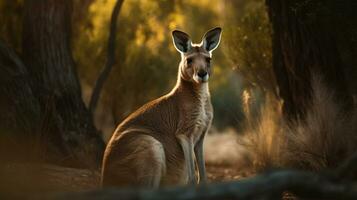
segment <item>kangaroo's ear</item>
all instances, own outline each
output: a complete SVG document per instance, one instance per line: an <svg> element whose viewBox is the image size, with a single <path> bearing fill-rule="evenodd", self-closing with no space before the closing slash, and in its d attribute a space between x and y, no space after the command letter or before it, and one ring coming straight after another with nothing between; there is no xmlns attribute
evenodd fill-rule
<svg viewBox="0 0 357 200"><path fill-rule="evenodd" d="M220 42L221 35L222 29L219 27L215 27L217 28L214 28L205 33L204 37L203 37L202 41L204 49L210 52L211 51L215 50L218 46Z"/></svg>
<svg viewBox="0 0 357 200"><path fill-rule="evenodd" d="M183 32L178 30L174 30L172 33L173 42L175 47L179 52L184 53L185 53L191 49L191 40L189 35Z"/></svg>

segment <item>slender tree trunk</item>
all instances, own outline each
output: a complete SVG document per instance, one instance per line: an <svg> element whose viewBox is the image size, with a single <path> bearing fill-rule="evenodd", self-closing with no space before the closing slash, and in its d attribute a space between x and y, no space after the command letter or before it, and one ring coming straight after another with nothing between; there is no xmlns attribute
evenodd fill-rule
<svg viewBox="0 0 357 200"><path fill-rule="evenodd" d="M106 63L97 80L94 86L91 97L89 105L89 109L92 114L94 115L100 96L103 87L105 82L109 76L115 62L116 39L117 23L118 16L124 0L117 0L117 1L113 9L111 19L110 25L108 42L107 51L107 58Z"/></svg>
<svg viewBox="0 0 357 200"><path fill-rule="evenodd" d="M58 156L50 159L55 162L77 164L99 164L104 148L104 144L93 123L91 115L85 106L81 96L81 90L75 67L70 45L71 29L72 0L25 0L25 11L23 27L23 56L31 78L33 90L39 101L41 106L41 112L44 119L41 125L41 135L48 139L48 151Z"/></svg>
<svg viewBox="0 0 357 200"><path fill-rule="evenodd" d="M326 7L323 3L315 1L293 0L266 0L269 14L273 29L273 65L276 78L279 89L279 94L284 101L283 112L288 119L303 118L307 108L311 102L311 82L312 74L316 73L322 76L327 85L336 95L336 100L347 110L352 104L352 100L349 92L346 86L343 70L344 65L342 62L334 40L331 36L330 30L328 27L328 20L321 14Z"/></svg>

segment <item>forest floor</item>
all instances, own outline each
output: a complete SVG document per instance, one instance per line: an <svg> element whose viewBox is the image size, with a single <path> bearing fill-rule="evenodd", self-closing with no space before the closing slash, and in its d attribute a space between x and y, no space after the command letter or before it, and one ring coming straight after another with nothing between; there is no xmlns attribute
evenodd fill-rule
<svg viewBox="0 0 357 200"><path fill-rule="evenodd" d="M241 171L241 170L236 168L235 166L222 164L209 164L206 166L207 170L207 175L210 182L218 182L225 181L238 180L249 176L249 173L245 171Z"/></svg>
<svg viewBox="0 0 357 200"><path fill-rule="evenodd" d="M96 170L69 168L55 165L45 164L24 164L14 163L12 164L0 165L0 193L3 191L19 195L19 191L25 194L39 194L47 192L73 192L90 190L100 188L100 173ZM205 143L205 148L207 176L209 182L218 182L236 180L251 176L245 169L248 169L244 165L246 157L246 152L238 145L237 147L236 134L232 133L226 134L213 134L208 136Z"/></svg>
<svg viewBox="0 0 357 200"><path fill-rule="evenodd" d="M100 172L86 169L77 169L45 164L9 164L0 167L0 175L3 179L0 183L0 191L5 191L19 195L19 191L26 193L40 194L46 192L72 192L85 191L99 188L100 176ZM219 182L223 181L236 180L247 177L247 173L243 173L233 166L222 164L207 164L207 175L210 182Z"/></svg>

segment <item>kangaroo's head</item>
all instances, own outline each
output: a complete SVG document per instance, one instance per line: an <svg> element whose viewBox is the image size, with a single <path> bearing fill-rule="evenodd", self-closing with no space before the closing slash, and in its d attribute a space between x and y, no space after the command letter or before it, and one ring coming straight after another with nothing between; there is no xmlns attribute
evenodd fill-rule
<svg viewBox="0 0 357 200"><path fill-rule="evenodd" d="M186 33L178 30L172 31L173 42L175 47L181 54L181 59L180 68L179 72L182 79L193 82L198 84L202 83L207 82L212 73L211 65L212 51L216 49L220 42L222 28L218 27L208 31L203 37L201 43L197 44L192 43L190 36Z"/></svg>

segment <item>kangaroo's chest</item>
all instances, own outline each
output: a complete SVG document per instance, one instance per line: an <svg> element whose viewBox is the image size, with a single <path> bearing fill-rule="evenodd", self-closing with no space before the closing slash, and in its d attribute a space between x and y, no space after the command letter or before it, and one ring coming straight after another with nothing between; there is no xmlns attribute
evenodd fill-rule
<svg viewBox="0 0 357 200"><path fill-rule="evenodd" d="M213 113L212 108L210 101L206 101L199 104L196 104L193 108L193 106L184 113L188 126L186 127L187 133L188 134L193 138L194 144L198 141L202 134L204 134L208 129L211 123L213 117Z"/></svg>
<svg viewBox="0 0 357 200"><path fill-rule="evenodd" d="M205 108L201 108L201 110L200 114L199 114L194 122L194 126L192 134L193 134L194 145L196 143L201 136L203 134L207 131L209 126L210 126L211 120L211 113L207 110Z"/></svg>

